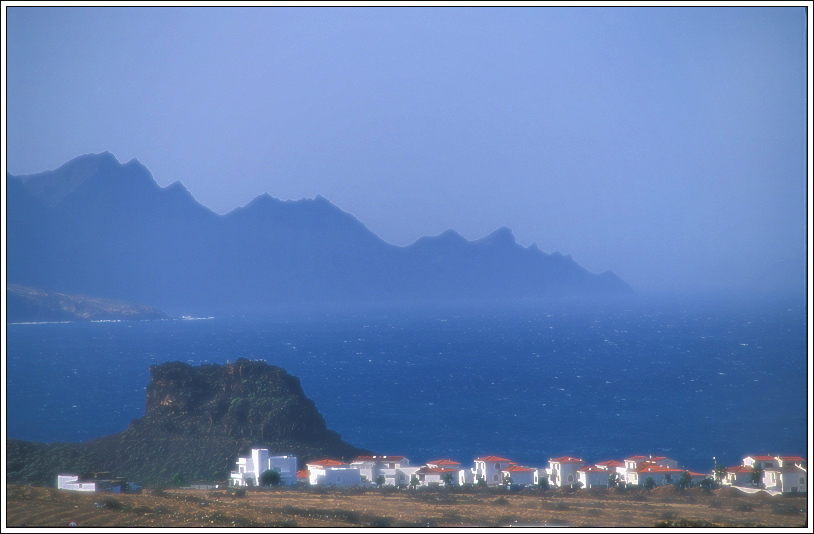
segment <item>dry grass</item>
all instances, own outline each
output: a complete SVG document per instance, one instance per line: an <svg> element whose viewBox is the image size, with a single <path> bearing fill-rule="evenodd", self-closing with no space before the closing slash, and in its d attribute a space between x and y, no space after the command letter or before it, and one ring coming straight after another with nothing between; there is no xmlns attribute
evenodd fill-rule
<svg viewBox="0 0 814 534"><path fill-rule="evenodd" d="M222 490L174 490L136 495L87 494L61 490L7 485L7 527L41 527L66 526L73 520L81 526L120 527L137 526L185 527L206 526L235 527L454 527L477 526L494 527L507 526L652 527L660 523L679 526L766 527L804 527L807 523L807 502L805 497L769 497L765 495L734 494L725 490L708 492L698 489L680 491L673 488L660 488L650 492L591 491L574 494L532 491L509 493L475 491L469 492L383 492L374 490L349 492L297 489L257 490L247 492L245 497L235 497Z"/></svg>

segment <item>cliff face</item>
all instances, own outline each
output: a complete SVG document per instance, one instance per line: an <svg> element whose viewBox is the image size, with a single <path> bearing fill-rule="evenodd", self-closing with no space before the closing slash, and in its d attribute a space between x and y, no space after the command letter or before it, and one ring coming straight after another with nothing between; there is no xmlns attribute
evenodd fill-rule
<svg viewBox="0 0 814 534"><path fill-rule="evenodd" d="M141 429L153 425L171 434L188 433L217 434L263 441L312 441L339 440L338 434L327 429L325 421L313 402L305 396L298 378L291 375L281 368L240 358L234 363L223 365L204 365L197 368L177 361L150 367L151 379L147 389L147 401L144 420L137 424Z"/></svg>
<svg viewBox="0 0 814 534"><path fill-rule="evenodd" d="M317 457L349 458L371 452L345 443L336 432L329 430L313 401L306 397L298 379L281 368L261 362L240 359L231 364L194 366L179 362L170 362L150 367L151 379L147 389L147 403L144 417L133 420L123 432L78 444L70 443L40 444L9 439L7 450L7 477L10 482L30 482L52 484L59 472L109 471L141 484L167 483L175 473L180 473L188 480L226 480L238 455L244 455L252 447L267 448L276 453L297 455L300 464Z"/></svg>

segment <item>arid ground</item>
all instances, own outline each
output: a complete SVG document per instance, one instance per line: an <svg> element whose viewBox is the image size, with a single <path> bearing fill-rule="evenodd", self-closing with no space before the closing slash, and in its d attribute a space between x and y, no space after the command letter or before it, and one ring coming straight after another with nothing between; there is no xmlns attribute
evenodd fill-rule
<svg viewBox="0 0 814 534"><path fill-rule="evenodd" d="M657 488L649 492L642 490L591 490L578 492L527 490L515 492L477 490L419 491L292 489L248 490L241 496L222 490L172 489L122 495L76 492L28 486L7 485L7 527L38 526L67 526L74 521L81 527L103 526L114 527L150 526L173 527L217 526L226 527L457 527L544 526L607 527L700 526L745 527L803 527L807 525L808 502L806 496L772 497L765 493L745 494L729 487L708 491L699 488L680 490L674 487Z"/></svg>

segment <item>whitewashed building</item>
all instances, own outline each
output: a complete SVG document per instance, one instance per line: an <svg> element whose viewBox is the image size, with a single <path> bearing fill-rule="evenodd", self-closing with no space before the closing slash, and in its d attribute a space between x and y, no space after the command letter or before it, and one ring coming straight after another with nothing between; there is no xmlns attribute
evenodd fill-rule
<svg viewBox="0 0 814 534"><path fill-rule="evenodd" d="M513 464L502 470L502 474L503 480L511 479L510 484L521 486L525 486L534 484L534 475L536 470L531 468Z"/></svg>
<svg viewBox="0 0 814 534"><path fill-rule="evenodd" d="M620 480L626 484L639 484L634 480L638 480L637 471L640 465L645 462L661 467L677 469L678 462L675 460L659 456L654 457L651 455L646 456L642 455L635 455L624 459L624 467L617 467L617 471L620 476Z"/></svg>
<svg viewBox="0 0 814 534"><path fill-rule="evenodd" d="M333 486L338 487L357 486L362 485L361 473L359 467L354 467L332 459L325 459L307 463L307 470L309 474L309 483L313 486Z"/></svg>
<svg viewBox="0 0 814 534"><path fill-rule="evenodd" d="M549 482L554 487L558 487L569 486L577 482L578 478L577 470L584 465L583 459L567 456L549 459L549 466L546 470Z"/></svg>
<svg viewBox="0 0 814 534"><path fill-rule="evenodd" d="M94 492L97 490L95 482L80 482L78 475L57 475L57 488L74 491L81 491Z"/></svg>
<svg viewBox="0 0 814 534"><path fill-rule="evenodd" d="M577 470L578 481L581 485L581 487L586 489L596 487L607 488L609 484L609 477L611 473L615 473L615 470L604 469L596 465L586 465Z"/></svg>
<svg viewBox="0 0 814 534"><path fill-rule="evenodd" d="M230 485L237 486L259 485L260 475L267 470L277 471L280 475L280 485L295 485L297 481L297 458L293 456L271 456L268 449L252 449L250 457L240 457L236 462L237 470L232 472L230 478Z"/></svg>
<svg viewBox="0 0 814 534"><path fill-rule="evenodd" d="M474 477L476 482L482 477L489 486L499 485L502 484L502 471L513 463L510 460L496 456L489 455L475 459Z"/></svg>
<svg viewBox="0 0 814 534"><path fill-rule="evenodd" d="M405 486L409 483L409 475L417 469L410 469L409 463L409 459L403 456L390 455L359 456L350 463L350 467L355 467L360 469L361 483L376 484L379 476L384 476L384 485Z"/></svg>
<svg viewBox="0 0 814 534"><path fill-rule="evenodd" d="M799 466L793 465L788 466L765 469L763 475L763 482L765 489L787 493L794 492L807 493L807 471Z"/></svg>

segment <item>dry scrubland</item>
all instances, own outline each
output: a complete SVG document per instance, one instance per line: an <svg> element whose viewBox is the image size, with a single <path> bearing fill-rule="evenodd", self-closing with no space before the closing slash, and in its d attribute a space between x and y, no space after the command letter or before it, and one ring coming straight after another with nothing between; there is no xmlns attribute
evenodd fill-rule
<svg viewBox="0 0 814 534"><path fill-rule="evenodd" d="M675 526L770 527L803 527L807 525L807 497L771 497L764 493L748 495L731 488L724 488L707 492L699 488L682 491L672 487L622 492L615 490L581 491L575 494L562 491L525 490L521 492L483 491L405 491L370 490L346 491L296 489L249 490L241 498L222 490L175 489L134 495L86 494L56 489L7 485L7 527L38 526L66 526L74 520L81 526L131 527L136 526L188 527L203 526L242 527L402 527L417 526L450 527L479 526L487 527L516 526L632 527Z"/></svg>

